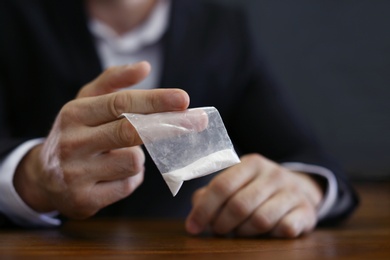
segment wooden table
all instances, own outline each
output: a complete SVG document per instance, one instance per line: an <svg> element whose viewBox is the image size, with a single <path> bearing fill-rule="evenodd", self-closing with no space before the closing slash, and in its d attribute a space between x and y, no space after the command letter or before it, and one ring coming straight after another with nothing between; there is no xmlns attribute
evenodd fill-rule
<svg viewBox="0 0 390 260"><path fill-rule="evenodd" d="M89 258L98 259L125 258L130 259L175 259L179 258L192 259L282 259L286 260L293 259L390 259L390 182L380 184L360 184L356 186L362 198L362 205L356 214L346 223L342 227L317 229L313 234L297 239L281 239L259 238L252 239L220 238L211 236L191 237L185 233L183 221L141 221L117 219L77 221L71 221L65 224L62 228L46 230L0 230L0 259L45 258L64 259L62 258L81 259Z"/></svg>

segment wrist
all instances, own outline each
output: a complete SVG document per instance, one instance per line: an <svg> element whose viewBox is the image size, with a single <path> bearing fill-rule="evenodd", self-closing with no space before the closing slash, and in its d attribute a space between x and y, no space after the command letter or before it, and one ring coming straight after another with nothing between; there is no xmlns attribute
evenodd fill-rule
<svg viewBox="0 0 390 260"><path fill-rule="evenodd" d="M51 205L44 192L40 187L39 183L40 181L39 175L42 171L40 160L40 151L42 145L38 145L29 151L23 158L18 165L16 169L13 181L14 186L16 191L22 200L32 209L37 212L49 212L55 210Z"/></svg>

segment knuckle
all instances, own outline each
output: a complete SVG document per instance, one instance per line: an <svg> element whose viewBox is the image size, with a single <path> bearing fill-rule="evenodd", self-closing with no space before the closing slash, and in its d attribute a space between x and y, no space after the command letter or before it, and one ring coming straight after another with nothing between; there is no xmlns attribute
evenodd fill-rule
<svg viewBox="0 0 390 260"><path fill-rule="evenodd" d="M235 185L236 187L235 180L232 178L228 178L222 175L219 175L210 182L210 189L213 193L217 194L222 197L227 197L231 195L235 190Z"/></svg>
<svg viewBox="0 0 390 260"><path fill-rule="evenodd" d="M276 166L278 167L274 167L269 173L270 173L268 177L269 183L275 187L282 188L286 190L291 188L290 187L292 186L292 182L289 181L288 176L283 168Z"/></svg>
<svg viewBox="0 0 390 260"><path fill-rule="evenodd" d="M261 165L265 162L266 158L261 155L257 153L253 153L251 154L247 154L241 158L249 163L251 163L257 165Z"/></svg>
<svg viewBox="0 0 390 260"><path fill-rule="evenodd" d="M244 200L241 200L234 198L230 200L227 206L232 215L237 217L241 219L245 218L249 215L251 214L251 208L249 203Z"/></svg>
<svg viewBox="0 0 390 260"><path fill-rule="evenodd" d="M245 163L251 166L252 166L253 169L258 169L256 170L260 173L261 171L262 173L267 172L272 172L273 168L274 169L279 167L275 167L275 164L274 164L269 160L263 156L259 154L255 153L251 154L249 154L242 157L242 161L245 161Z"/></svg>
<svg viewBox="0 0 390 260"><path fill-rule="evenodd" d="M123 113L128 112L129 112L128 109L131 105L132 104L131 97L130 95L126 95L125 92L117 92L112 95L110 100L108 103L108 112L109 110L112 115L112 116L117 117Z"/></svg>
<svg viewBox="0 0 390 260"><path fill-rule="evenodd" d="M261 233L267 232L273 228L273 223L268 215L261 213L257 213L251 218L251 222L254 228Z"/></svg>
<svg viewBox="0 0 390 260"><path fill-rule="evenodd" d="M126 151L126 155L123 157L118 158L118 159L117 163L105 165L105 169L103 169L107 172L114 172L116 176L127 177L132 176L141 172L143 172L144 168L144 163L145 157L142 150L138 151L137 150L139 149L128 149L128 151ZM125 161L123 160L121 159L125 159Z"/></svg>
<svg viewBox="0 0 390 260"><path fill-rule="evenodd" d="M124 144L127 146L131 146L135 144L136 140L136 135L135 131L132 131L133 128L127 120L123 119L121 119L119 125L119 126L117 129L117 136L119 143L118 145L122 146Z"/></svg>
<svg viewBox="0 0 390 260"><path fill-rule="evenodd" d="M61 109L56 121L58 125L62 128L63 128L69 125L73 125L74 124L73 122L78 118L77 115L78 115L77 102L76 100L72 100L64 105Z"/></svg>
<svg viewBox="0 0 390 260"><path fill-rule="evenodd" d="M300 198L304 197L302 195L302 189L299 183L291 182L287 182L286 187L288 184L288 190L290 194L295 194L297 198L298 197Z"/></svg>
<svg viewBox="0 0 390 260"><path fill-rule="evenodd" d="M162 103L160 96L155 92L147 92L149 93L149 97L148 101L151 111L160 111L162 106L161 101Z"/></svg>
<svg viewBox="0 0 390 260"><path fill-rule="evenodd" d="M130 165L128 165L121 163L116 163L112 165L107 165L103 166L107 169L105 169L105 172L108 172L115 173L115 176L125 176L129 175L129 172L131 172Z"/></svg>

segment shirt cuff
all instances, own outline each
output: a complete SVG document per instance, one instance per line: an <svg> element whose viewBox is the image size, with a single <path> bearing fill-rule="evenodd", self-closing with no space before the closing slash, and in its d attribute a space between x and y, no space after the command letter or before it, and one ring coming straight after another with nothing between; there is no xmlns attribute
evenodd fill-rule
<svg viewBox="0 0 390 260"><path fill-rule="evenodd" d="M16 191L14 187L13 180L16 169L19 163L27 153L35 146L43 142L44 138L39 138L28 141L20 145L2 160L0 160L0 211L16 224L25 227L52 227L60 225L61 221L54 217L58 214L57 212L43 213L38 213L25 204Z"/></svg>
<svg viewBox="0 0 390 260"><path fill-rule="evenodd" d="M318 175L324 177L327 181L327 187L322 201L317 210L317 215L319 220L323 219L329 212L334 205L336 201L337 197L337 183L335 175L329 170L323 167L315 165L311 165L302 163L294 162L290 162L286 163L282 163L281 165L286 168L293 171L304 172L304 173Z"/></svg>

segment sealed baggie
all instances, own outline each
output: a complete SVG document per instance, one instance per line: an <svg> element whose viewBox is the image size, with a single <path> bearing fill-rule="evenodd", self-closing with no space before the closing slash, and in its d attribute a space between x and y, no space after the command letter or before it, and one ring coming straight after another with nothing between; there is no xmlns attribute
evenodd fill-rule
<svg viewBox="0 0 390 260"><path fill-rule="evenodd" d="M215 107L201 107L175 112L169 112L149 114L139 114L125 113L123 114L135 128L143 142L147 150L163 177L174 197L184 182L192 179L207 175L231 166L240 162L239 158L234 149L219 113Z"/></svg>

